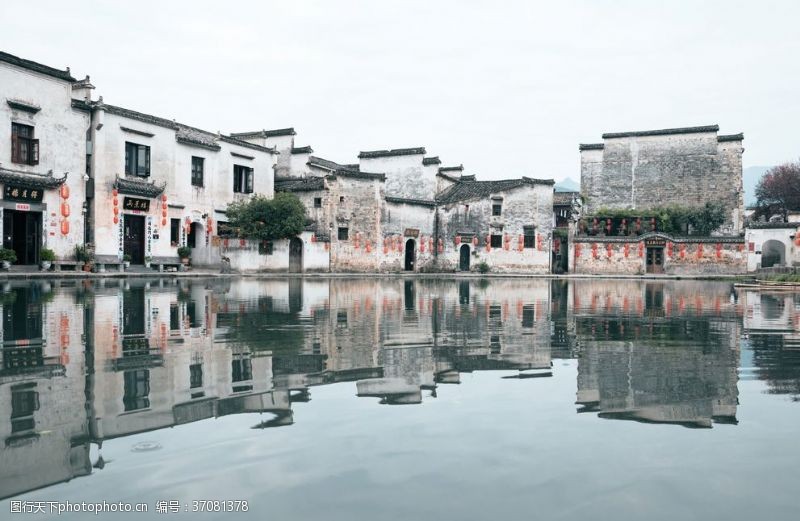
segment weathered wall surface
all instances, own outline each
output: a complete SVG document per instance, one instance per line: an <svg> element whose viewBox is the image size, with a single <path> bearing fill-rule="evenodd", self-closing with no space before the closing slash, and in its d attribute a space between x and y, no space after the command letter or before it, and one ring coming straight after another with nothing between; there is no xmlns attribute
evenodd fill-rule
<svg viewBox="0 0 800 521"><path fill-rule="evenodd" d="M630 208L643 209L668 205L701 206L708 202L718 202L724 205L728 217L720 230L720 234L738 234L742 229L743 197L741 156L743 151L741 139L719 141L716 130L662 135L640 135L605 138L602 150L590 149L581 151L581 175L582 193L586 199L586 212L590 214L600 208Z"/></svg>
<svg viewBox="0 0 800 521"><path fill-rule="evenodd" d="M45 175L51 170L57 179L69 172L66 183L70 192L67 202L70 206L69 233L65 235L61 233L62 216L60 211L61 201L58 188L46 189L41 204L30 203L30 211L42 211L42 248L51 248L59 259L74 259L74 247L84 243L84 217L80 210L85 197L85 184L83 177L86 170L86 132L89 127L90 116L88 112L72 108L72 86L70 82L41 74L0 62L0 81L3 97L0 109L0 164L4 168L31 174ZM12 122L34 127L34 138L39 140L39 165L11 163ZM40 108L34 113L12 107L6 103L7 99ZM0 201L0 217L3 209L17 210L17 203L13 201Z"/></svg>
<svg viewBox="0 0 800 521"><path fill-rule="evenodd" d="M272 242L272 253L266 253L264 249L259 247L259 241L235 239L220 239L215 237L216 252L215 259L224 256L230 259L232 269L241 273L272 272L288 272L290 263L289 246L289 240L277 240ZM314 240L312 232L304 232L298 237L303 241L302 258L303 272L327 272L329 268L329 244Z"/></svg>
<svg viewBox="0 0 800 521"><path fill-rule="evenodd" d="M664 273L673 275L738 274L746 272L747 258L743 242L735 241L715 242L713 238L702 241L685 241L679 242L667 241L664 250ZM644 241L605 240L600 238L575 241L571 246L570 251L573 260L572 271L578 274L614 274L641 275L646 273L646 247Z"/></svg>
<svg viewBox="0 0 800 521"><path fill-rule="evenodd" d="M386 177L385 191L387 196L432 200L435 193L436 183L435 178L436 168L423 166L424 153L419 154L359 159L361 172L385 173Z"/></svg>
<svg viewBox="0 0 800 521"><path fill-rule="evenodd" d="M434 236L435 208L430 206L387 201L384 206L381 219L383 240L381 247L380 271L397 272L405 270L405 250L408 239L412 239L415 250L415 262L414 271L430 271L434 269L436 241Z"/></svg>
<svg viewBox="0 0 800 521"><path fill-rule="evenodd" d="M330 212L331 232L331 270L342 272L357 272L376 271L379 264L380 246L382 239L380 223L383 198L383 182L377 179L343 175L339 174L334 179L329 181L330 197L333 202ZM337 230L341 227L348 228L348 239L339 239Z"/></svg>
<svg viewBox="0 0 800 521"><path fill-rule="evenodd" d="M440 229L444 251L439 255L438 268L444 271L455 271L459 269L460 246L464 243L470 243L470 270L475 271L479 263L485 261L492 271L509 272L548 273L550 264L550 240L552 233L552 185L537 184L500 192L495 196L503 199L484 198L442 206L439 211ZM534 247L525 248L520 239L529 225L535 228ZM502 235L503 239L501 248L492 248L486 237L491 235ZM492 204L502 201L502 216L492 216Z"/></svg>

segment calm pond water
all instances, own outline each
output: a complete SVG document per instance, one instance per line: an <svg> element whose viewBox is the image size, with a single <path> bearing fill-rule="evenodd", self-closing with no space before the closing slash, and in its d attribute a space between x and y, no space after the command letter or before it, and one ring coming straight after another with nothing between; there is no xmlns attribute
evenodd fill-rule
<svg viewBox="0 0 800 521"><path fill-rule="evenodd" d="M796 519L800 477L800 295L736 290L731 283L694 281L342 279L121 280L5 284L0 295L3 346L0 373L0 515L4 520L17 502L146 502L149 514L108 513L99 518L166 518L290 520L561 519L669 520L682 519ZM246 501L247 512L189 512L205 500ZM87 513L53 514L48 506L34 518L91 519ZM244 503L207 503L206 509L243 509ZM158 502L177 508L178 513L156 513Z"/></svg>

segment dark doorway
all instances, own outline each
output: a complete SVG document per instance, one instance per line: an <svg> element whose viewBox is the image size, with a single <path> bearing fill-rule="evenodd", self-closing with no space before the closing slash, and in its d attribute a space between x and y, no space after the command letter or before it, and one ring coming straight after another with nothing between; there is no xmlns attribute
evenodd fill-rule
<svg viewBox="0 0 800 521"><path fill-rule="evenodd" d="M191 248L196 248L198 241L198 237L203 237L204 229L201 223L193 223L190 227L189 232L187 235L187 246Z"/></svg>
<svg viewBox="0 0 800 521"><path fill-rule="evenodd" d="M143 264L144 260L145 242L145 220L144 216L128 215L124 215L124 233L123 250L124 254L130 256L132 264Z"/></svg>
<svg viewBox="0 0 800 521"><path fill-rule="evenodd" d="M415 257L416 259L415 243L414 239L407 239L405 246L405 265L404 267L405 271L415 271Z"/></svg>
<svg viewBox="0 0 800 521"><path fill-rule="evenodd" d="M41 233L42 213L11 210L3 210L3 247L14 250L17 256L16 264L23 265L35 265L39 263L39 254L41 242Z"/></svg>
<svg viewBox="0 0 800 521"><path fill-rule="evenodd" d="M295 236L289 243L289 273L301 273L303 270L303 241Z"/></svg>
<svg viewBox="0 0 800 521"><path fill-rule="evenodd" d="M462 244L460 248L459 269L461 271L470 271L470 249L468 245Z"/></svg>
<svg viewBox="0 0 800 521"><path fill-rule="evenodd" d="M767 268L775 266L780 266L785 264L785 247L782 242L775 240L767 240L762 247L761 268Z"/></svg>
<svg viewBox="0 0 800 521"><path fill-rule="evenodd" d="M656 274L664 272L664 264L663 247L655 247L653 248L647 248L646 255L646 272Z"/></svg>

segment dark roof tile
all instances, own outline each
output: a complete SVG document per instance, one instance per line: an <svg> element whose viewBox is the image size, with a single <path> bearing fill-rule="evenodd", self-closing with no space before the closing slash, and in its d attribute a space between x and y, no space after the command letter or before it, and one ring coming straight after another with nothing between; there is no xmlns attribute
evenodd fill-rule
<svg viewBox="0 0 800 521"><path fill-rule="evenodd" d="M674 128L654 130L640 131L634 131L614 133L605 133L602 135L603 139L607 139L633 137L653 136L658 135L668 135L694 133L719 132L719 125L709 125L707 126L701 126Z"/></svg>
<svg viewBox="0 0 800 521"><path fill-rule="evenodd" d="M437 156L433 156L435 157L424 157L423 160L423 165L427 166L432 165L436 165L441 164L441 159Z"/></svg>
<svg viewBox="0 0 800 521"><path fill-rule="evenodd" d="M294 128L288 128L269 130L261 130L248 132L232 133L231 136L236 138L243 139L258 137L267 138L267 137L286 136L291 136L296 135Z"/></svg>
<svg viewBox="0 0 800 521"><path fill-rule="evenodd" d="M11 54L0 51L0 61L26 69L35 72L69 82L75 82L76 80L70 73L69 68L62 70L45 65L29 60L21 58Z"/></svg>
<svg viewBox="0 0 800 521"><path fill-rule="evenodd" d="M425 154L426 152L425 147L417 147L413 148L405 148L386 150L363 151L359 153L358 157L364 159L400 156Z"/></svg>
<svg viewBox="0 0 800 521"><path fill-rule="evenodd" d="M528 185L543 184L554 185L554 180L545 180L523 177L518 179L501 180L493 181L461 181L447 188L437 197L437 201L442 204L448 204L468 200L484 198L494 194Z"/></svg>

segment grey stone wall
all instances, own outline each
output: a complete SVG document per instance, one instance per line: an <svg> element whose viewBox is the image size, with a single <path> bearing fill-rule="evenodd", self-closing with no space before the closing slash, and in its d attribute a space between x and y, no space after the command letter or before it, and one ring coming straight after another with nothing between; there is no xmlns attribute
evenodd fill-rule
<svg viewBox="0 0 800 521"><path fill-rule="evenodd" d="M581 173L582 193L586 200L586 211L590 214L602 207L623 209L628 208L644 209L668 205L701 206L710 201L723 204L728 218L718 233L725 234L739 234L742 229L743 200L741 155L743 151L740 139L719 141L716 131L636 136L606 137L603 149L581 150Z"/></svg>

